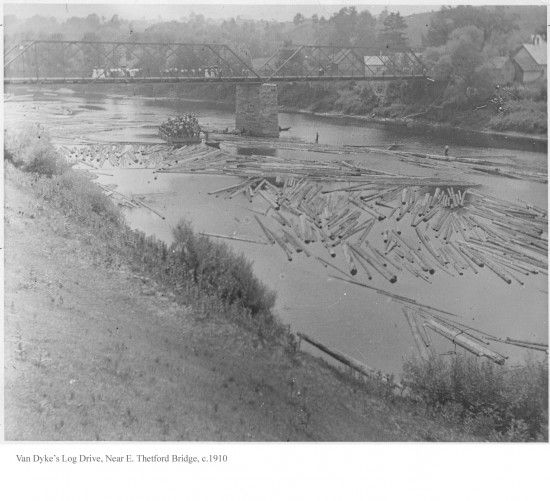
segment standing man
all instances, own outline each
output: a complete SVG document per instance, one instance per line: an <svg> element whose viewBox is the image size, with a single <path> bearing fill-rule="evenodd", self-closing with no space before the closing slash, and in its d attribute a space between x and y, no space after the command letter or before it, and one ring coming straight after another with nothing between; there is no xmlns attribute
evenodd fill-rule
<svg viewBox="0 0 550 501"><path fill-rule="evenodd" d="M319 137L319 133L317 131L316 134L315 143L318 144Z"/></svg>

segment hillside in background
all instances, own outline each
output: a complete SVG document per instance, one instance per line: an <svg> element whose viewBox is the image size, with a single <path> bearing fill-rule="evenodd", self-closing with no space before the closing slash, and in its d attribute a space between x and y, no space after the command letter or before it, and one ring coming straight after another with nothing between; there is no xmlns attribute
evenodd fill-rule
<svg viewBox="0 0 550 501"><path fill-rule="evenodd" d="M516 17L519 38L524 41L529 41L529 37L546 24L547 10L546 6L503 6L504 10L508 13ZM425 38L430 22L435 10L434 11L415 14L404 17L407 24L407 29L406 33L411 46L416 47L425 46Z"/></svg>
<svg viewBox="0 0 550 501"><path fill-rule="evenodd" d="M188 41L211 41L224 42L236 47L245 46L258 56L264 56L285 41L297 44L336 44L345 42L346 33L353 42L353 31L362 33L354 38L362 44L373 43L382 28L387 11L375 16L365 9L351 7L325 18L323 9L309 17L298 14L294 22L282 22L271 20L255 20L236 17L223 20L213 20L201 15L192 14L185 18L168 22L157 19L141 20L129 20L115 15L110 18L93 14L83 17L74 16L62 21L50 16L37 15L23 19L10 14L4 18L6 46L22 39L38 38L79 39L92 33L104 40L124 40L143 37L161 39L165 37ZM519 39L527 41L530 35L546 24L546 6L505 6L503 11L515 17ZM437 10L409 15L402 14L407 26L405 34L411 47L427 46L425 37L432 18Z"/></svg>

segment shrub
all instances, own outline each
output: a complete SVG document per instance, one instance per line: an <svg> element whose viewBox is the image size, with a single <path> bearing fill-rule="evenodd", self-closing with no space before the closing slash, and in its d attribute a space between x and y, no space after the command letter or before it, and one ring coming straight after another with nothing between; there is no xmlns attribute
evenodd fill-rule
<svg viewBox="0 0 550 501"><path fill-rule="evenodd" d="M189 222L181 221L173 230L174 242L169 249L171 260L184 265L186 271L191 273L194 282L207 291L214 294L228 304L237 304L249 310L253 315L262 312L268 312L275 304L275 295L266 289L253 274L251 263L242 255L236 255L225 244L214 242L208 238L194 233Z"/></svg>
<svg viewBox="0 0 550 501"><path fill-rule="evenodd" d="M473 432L504 440L546 440L548 436L548 366L546 362L536 362L528 359L524 365L513 367L498 366L487 360L480 361L468 356L457 356L450 359L435 356L427 361L407 361L404 366L404 382L412 394L422 399L430 408L439 410L453 408L453 414Z"/></svg>
<svg viewBox="0 0 550 501"><path fill-rule="evenodd" d="M15 166L27 172L36 173L40 175L49 177L61 174L69 169L69 165L65 159L53 146L47 133L39 125L29 127L18 133L10 134L6 134L4 150L6 158L12 161Z"/></svg>
<svg viewBox="0 0 550 501"><path fill-rule="evenodd" d="M103 224L119 226L123 219L120 211L113 201L103 193L102 189L88 178L85 173L69 170L63 174L43 179L36 183L35 189L42 197L64 213L83 223L91 224L97 226Z"/></svg>
<svg viewBox="0 0 550 501"><path fill-rule="evenodd" d="M542 101L534 101L523 99L523 100L507 102L503 107L502 113L492 118L490 122L490 127L496 130L513 130L531 133L541 133L543 134L547 132L547 111L546 102Z"/></svg>

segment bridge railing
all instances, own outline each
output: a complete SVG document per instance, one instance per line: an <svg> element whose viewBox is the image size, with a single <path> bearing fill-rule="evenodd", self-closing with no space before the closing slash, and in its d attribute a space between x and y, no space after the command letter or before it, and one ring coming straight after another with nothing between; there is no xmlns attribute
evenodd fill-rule
<svg viewBox="0 0 550 501"><path fill-rule="evenodd" d="M72 80L80 82L112 82L136 79L147 81L192 81L201 82L213 80L230 81L250 81L388 79L418 77L425 75L425 68L413 50L405 48L390 50L377 48L321 45L284 45L260 67L255 68L250 59L239 54L226 44L206 43L114 42L46 40L23 41L6 51L4 69L6 82L22 79L28 81L57 81Z"/></svg>
<svg viewBox="0 0 550 501"><path fill-rule="evenodd" d="M92 78L96 79L115 78L189 77L216 78L221 77L259 76L247 62L226 44L204 43L115 42L37 40L22 42L5 53L4 73L6 78Z"/></svg>
<svg viewBox="0 0 550 501"><path fill-rule="evenodd" d="M368 47L333 46L325 45L286 45L282 47L257 70L260 75L268 79L275 79L279 77L297 76L304 77L340 77L344 78L355 77L360 78L365 76L380 77L420 76L425 74L426 70L423 64L416 54L410 49L405 48L392 50Z"/></svg>

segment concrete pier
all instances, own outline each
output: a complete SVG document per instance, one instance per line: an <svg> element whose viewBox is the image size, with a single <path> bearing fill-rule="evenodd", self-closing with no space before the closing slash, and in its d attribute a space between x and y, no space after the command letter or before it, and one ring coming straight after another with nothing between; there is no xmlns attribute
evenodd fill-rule
<svg viewBox="0 0 550 501"><path fill-rule="evenodd" d="M244 131L247 135L263 137L278 137L279 135L277 92L277 88L276 84L236 84L236 129Z"/></svg>

